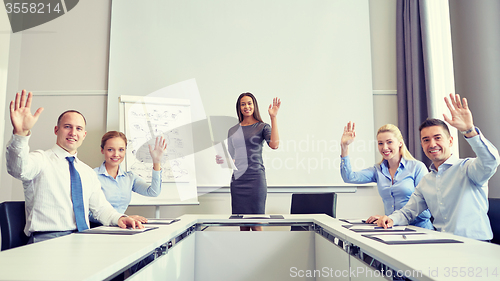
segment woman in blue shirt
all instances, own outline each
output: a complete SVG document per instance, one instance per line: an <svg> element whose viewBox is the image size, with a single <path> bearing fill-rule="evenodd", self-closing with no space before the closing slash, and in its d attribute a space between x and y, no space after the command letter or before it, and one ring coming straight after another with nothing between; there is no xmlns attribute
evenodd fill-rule
<svg viewBox="0 0 500 281"><path fill-rule="evenodd" d="M107 199L118 212L124 213L128 207L131 200L131 195L132 191L145 196L157 197L161 191L161 160L167 145L163 137L157 137L154 149L149 144L149 149L153 162L152 181L150 185L142 178L130 171L126 172L119 166L124 159L127 145L127 138L123 133L115 131L110 131L103 135L101 142L101 153L104 155L105 159L101 166L94 169L101 183L101 187ZM147 219L141 216L133 215L132 218L142 222L147 222Z"/></svg>
<svg viewBox="0 0 500 281"><path fill-rule="evenodd" d="M392 214L396 210L398 210L405 206L414 190L422 178L428 171L424 164L413 157L406 147L400 131L397 127L391 124L387 124L378 129L377 135L378 149L383 159L378 163L372 167L357 172L353 172L351 168L350 159L348 155L348 146L355 140L355 124L350 122L344 128L344 130L341 141L341 175L345 183L363 183L376 182L377 184L379 193L382 198L386 215ZM423 228L434 229L430 220L431 215L429 210L424 210L412 224ZM366 223L375 223L380 216L376 215L367 219Z"/></svg>

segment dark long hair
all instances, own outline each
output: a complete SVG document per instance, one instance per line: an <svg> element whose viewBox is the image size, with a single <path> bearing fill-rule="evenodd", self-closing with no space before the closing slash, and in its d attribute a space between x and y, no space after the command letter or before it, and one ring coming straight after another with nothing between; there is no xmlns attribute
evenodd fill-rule
<svg viewBox="0 0 500 281"><path fill-rule="evenodd" d="M239 122L242 122L243 120L243 115L241 111L240 102L243 97L247 96L252 98L252 101L254 105L254 109L253 116L257 121L262 122L263 122L259 112L258 104L256 99L254 95L248 92L246 93L242 93L238 98L236 104L236 111L238 116Z"/></svg>

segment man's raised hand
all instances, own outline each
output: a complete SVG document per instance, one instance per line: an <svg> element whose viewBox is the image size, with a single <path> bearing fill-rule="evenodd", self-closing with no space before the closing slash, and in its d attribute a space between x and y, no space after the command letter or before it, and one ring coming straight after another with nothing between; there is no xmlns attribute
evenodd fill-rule
<svg viewBox="0 0 500 281"><path fill-rule="evenodd" d="M33 95L30 91L27 95L26 90L22 90L21 94L17 93L15 100L10 102L10 116L14 134L25 136L29 133L30 129L34 126L43 110L43 108L38 108L34 115L31 114L31 104Z"/></svg>
<svg viewBox="0 0 500 281"><path fill-rule="evenodd" d="M446 97L444 98L447 106L450 110L451 118L444 114L443 113L444 120L454 127L460 131L465 131L473 127L473 121L472 114L468 107L467 99L463 98L461 102L459 94L450 94L449 99Z"/></svg>

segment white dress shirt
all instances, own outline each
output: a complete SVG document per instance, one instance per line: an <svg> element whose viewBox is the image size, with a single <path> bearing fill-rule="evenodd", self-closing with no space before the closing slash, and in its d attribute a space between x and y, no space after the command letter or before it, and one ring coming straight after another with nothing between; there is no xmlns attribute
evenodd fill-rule
<svg viewBox="0 0 500 281"><path fill-rule="evenodd" d="M14 134L7 147L6 153L8 173L23 182L26 207L26 219L25 234L30 236L32 232L45 231L64 231L76 229L76 224L71 197L71 183L68 160L64 157L75 156L75 167L81 176L84 208L86 214L91 210L96 218L105 225L117 224L119 218L124 215L117 212L106 199L101 189L100 183L93 169L78 159L76 154L72 155L57 145L47 151L37 150L30 153L28 143L30 136L20 136ZM88 216L86 216L87 225L89 225Z"/></svg>

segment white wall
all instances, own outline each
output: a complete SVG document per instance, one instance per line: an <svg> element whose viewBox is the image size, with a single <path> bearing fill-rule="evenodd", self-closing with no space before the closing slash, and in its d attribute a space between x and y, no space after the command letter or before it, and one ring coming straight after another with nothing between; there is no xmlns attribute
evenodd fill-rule
<svg viewBox="0 0 500 281"><path fill-rule="evenodd" d="M60 95L61 103L68 108L78 109L80 105L72 99L71 95L84 95L91 93L99 96L107 90L108 53L109 48L110 0L88 0L82 1L66 15L44 25L12 35L7 90L8 96L4 99L0 95L0 100L11 100L15 92L23 88L44 94L55 92ZM387 122L397 124L396 91L395 37L395 12L396 0L370 0L370 15L372 52L373 88L376 93L373 97L374 109L374 116L360 116L360 118L373 118L376 129ZM375 187L360 187L355 194L339 194L337 213L339 217L363 217L376 213L383 214L383 205ZM229 194L216 193L199 196L200 206L178 207L161 207L161 214L166 217L175 216L185 213L230 213L230 201ZM96 166L102 159L98 149L93 154L92 149L98 146L99 140L105 127L90 131L78 156L91 165ZM1 179L4 184L0 190L0 201L11 200L23 200L20 183L5 173L5 160L2 156ZM290 206L290 193L269 193L267 207L267 213L288 213ZM142 214L149 217L154 216L154 207L130 207L128 213ZM7 114L5 114L5 133L4 140L9 140L11 125ZM99 108L95 112L87 113L87 118L91 117L97 119L104 118L105 114ZM53 126L56 120L47 120L46 126ZM88 149L87 155L81 155L84 148ZM8 106L5 102L3 111Z"/></svg>
<svg viewBox="0 0 500 281"><path fill-rule="evenodd" d="M9 49L11 34L11 29L8 17L3 4L0 8L0 101L5 100L7 89L8 59L9 61ZM11 195L11 191L10 187L6 186L2 186L0 189L0 202L9 199ZM0 148L4 148L3 134L5 127L6 122L4 120L0 120ZM0 116L5 116L5 112L7 107L2 105L0 108ZM0 172L0 181L6 176Z"/></svg>
<svg viewBox="0 0 500 281"><path fill-rule="evenodd" d="M108 129L117 128L118 97L122 95L153 96L190 99L192 121L203 120L208 116L225 116L233 120L225 125L212 122L212 128L220 127L221 134L214 133L216 139L227 137L227 129L234 124L234 100L240 91L250 91L256 95L264 111L276 95L284 102L279 117L280 149L273 151L266 148L263 152L268 186L335 186L344 184L338 169L340 149L338 134L349 120L355 120L358 129L356 141L350 151L351 163L356 170L375 162L373 118L358 118L364 115L373 116L369 1L321 0L306 1L298 0L255 0L251 2L229 0L207 1L150 0L155 12L148 5L140 8L134 0L113 1L112 13L108 95ZM203 186L227 186L229 177L213 160L213 149L202 150L211 145L209 129L193 131L197 185ZM199 90L199 95L168 93L161 88L194 77ZM268 114L261 112L264 122L270 123ZM129 21L132 16L137 21Z"/></svg>
<svg viewBox="0 0 500 281"><path fill-rule="evenodd" d="M469 99L469 106L474 117L474 124L479 127L488 140L498 147L500 143L500 132L498 125L500 114L497 107L500 103L500 96L498 92L500 88L500 66L497 62L500 58L498 50L500 46L500 36L497 30L500 23L500 2L493 0L485 0L472 2L463 0L450 1L450 14L453 51L453 58L455 69L455 82L456 92ZM489 198L500 198L500 175L498 171L489 181ZM475 153L463 137L458 138L461 157L475 157Z"/></svg>
<svg viewBox="0 0 500 281"><path fill-rule="evenodd" d="M16 92L25 89L35 94L33 107L46 107L35 127L30 143L31 149L49 149L55 142L53 131L58 115L67 109L81 110L88 122L88 135L77 156L91 166L98 166L103 159L99 150L100 139L105 130L108 52L109 48L109 33L111 1L89 0L81 2L67 14L45 24L20 32L12 34L4 11L0 10L2 27L1 36L10 36L10 44L7 83L0 83L7 88L6 95L0 90L0 101L4 101L0 107L0 116L4 116L4 122L0 122L5 128L0 138L5 144L10 140L12 129L7 108L10 101L14 99ZM3 184L0 190L0 202L7 200L24 200L21 182L7 174L5 166L5 146L1 145L0 178ZM0 41L2 53L5 40ZM4 70L4 63L0 65Z"/></svg>
<svg viewBox="0 0 500 281"><path fill-rule="evenodd" d="M395 16L396 6L396 0L370 0L370 15L372 54L372 65L374 116L374 124L375 130L384 124L391 123L397 125L396 70ZM359 187L356 193L348 193L338 194L337 217L364 217L375 213L383 214L383 206L376 187ZM184 213L231 213L230 198L228 194L214 193L199 196L200 206L191 206L161 207L161 216L175 217ZM266 212L272 214L290 212L291 193L268 193ZM142 213L150 217L155 216L154 207L129 207L128 214ZM376 159L380 158L377 151Z"/></svg>

